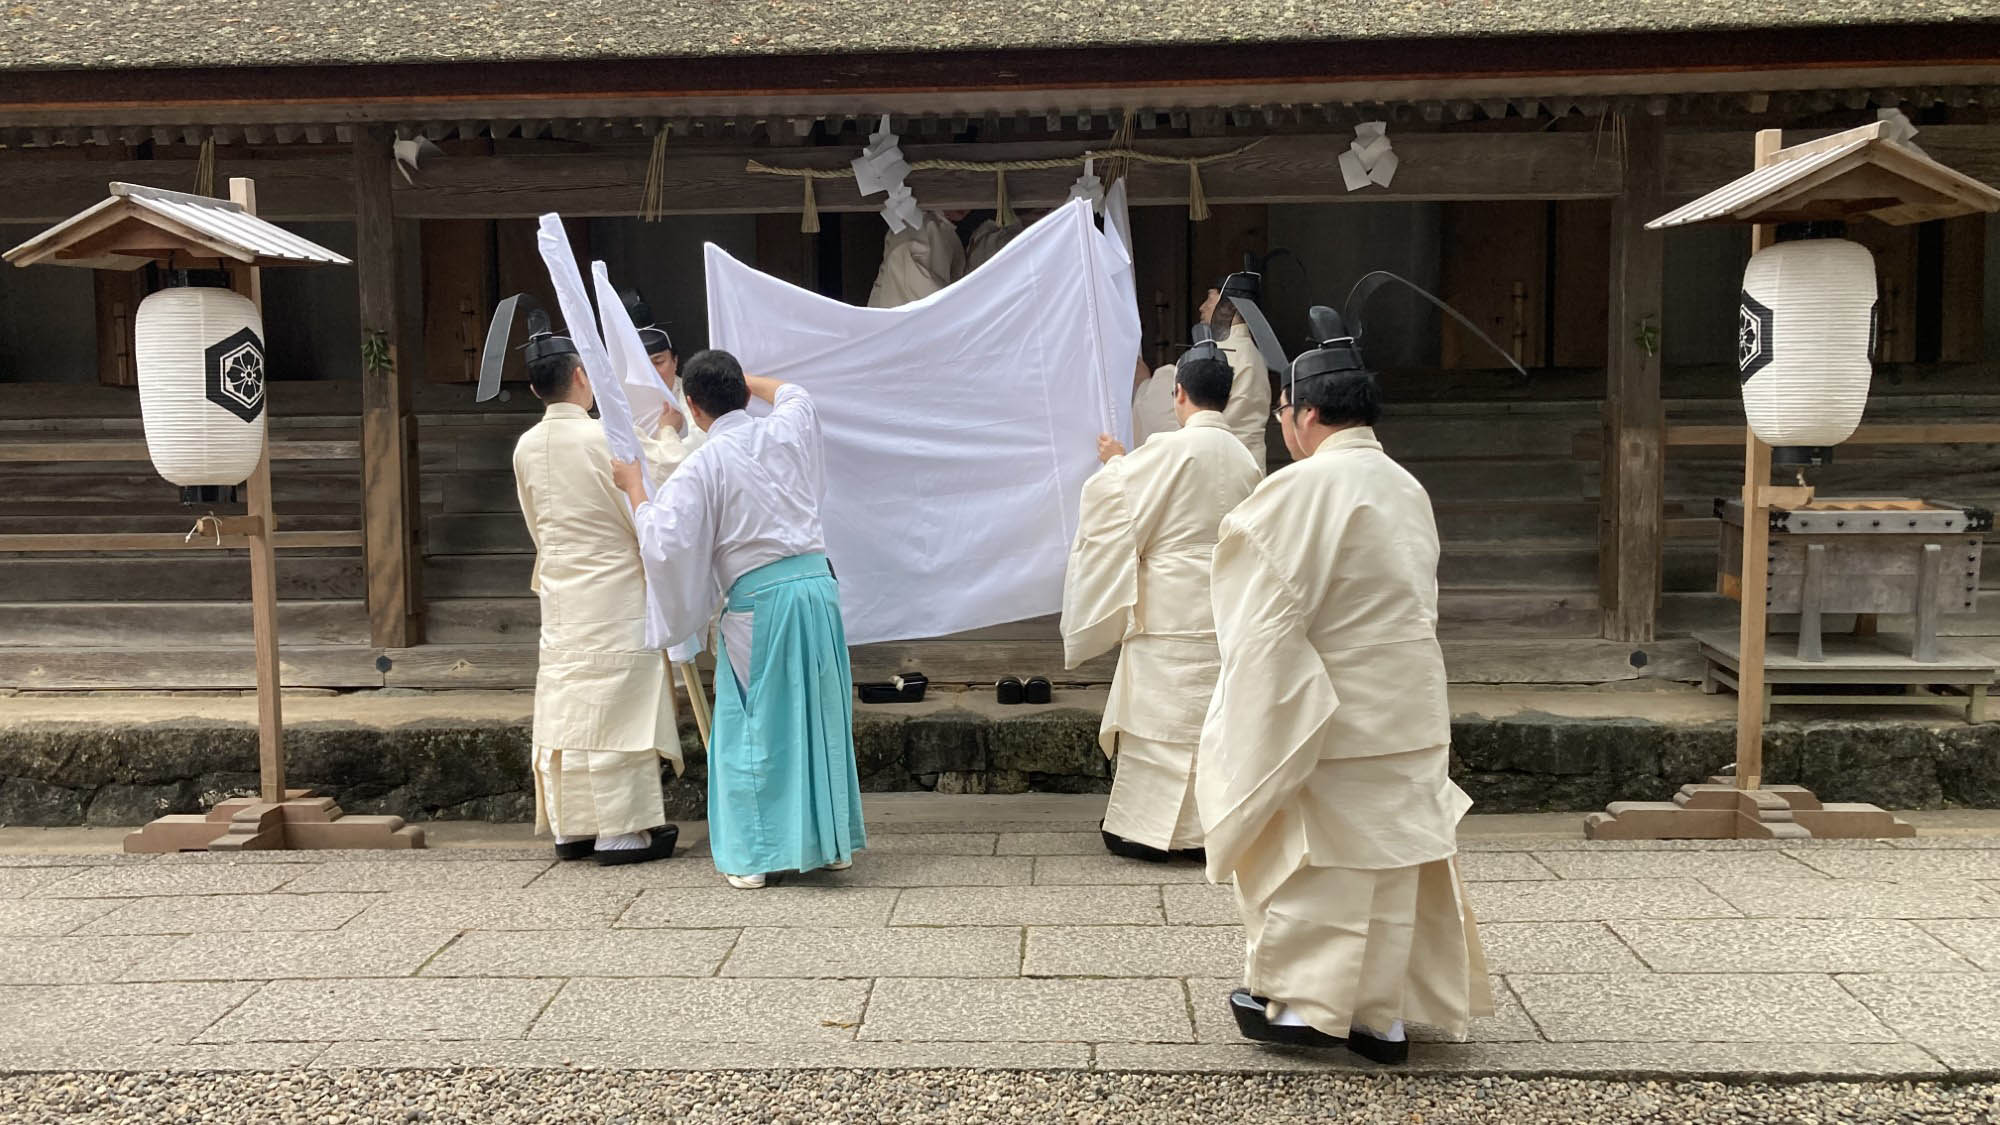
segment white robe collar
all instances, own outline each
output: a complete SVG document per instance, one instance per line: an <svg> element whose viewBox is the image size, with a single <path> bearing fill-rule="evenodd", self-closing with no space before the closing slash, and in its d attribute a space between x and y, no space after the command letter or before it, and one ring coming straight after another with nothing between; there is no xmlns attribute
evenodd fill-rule
<svg viewBox="0 0 2000 1125"><path fill-rule="evenodd" d="M1371 427L1360 426L1341 430L1327 437L1314 451L1313 457L1354 448L1381 450L1382 446Z"/></svg>

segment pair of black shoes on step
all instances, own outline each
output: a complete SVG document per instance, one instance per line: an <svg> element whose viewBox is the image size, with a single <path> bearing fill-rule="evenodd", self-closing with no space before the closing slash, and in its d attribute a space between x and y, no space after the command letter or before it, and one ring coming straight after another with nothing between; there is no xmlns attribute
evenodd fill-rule
<svg viewBox="0 0 2000 1125"><path fill-rule="evenodd" d="M1409 1040L1389 1040L1361 1032L1353 1032L1345 1039L1329 1035L1309 1026L1276 1025L1267 1018L1267 1000L1252 995L1246 988L1238 988L1229 995L1228 1002L1240 1032L1246 1039L1286 1046L1317 1048L1337 1048L1343 1046L1359 1056L1381 1064L1398 1065L1408 1061Z"/></svg>
<svg viewBox="0 0 2000 1125"><path fill-rule="evenodd" d="M557 859L565 861L574 861L594 858L599 866L619 866L673 858L678 838L678 825L669 824L649 830L650 843L641 848L595 851L595 837L559 843L554 846Z"/></svg>
<svg viewBox="0 0 2000 1125"><path fill-rule="evenodd" d="M996 700L1001 705L1028 704L1046 704L1052 702L1052 685L1045 677L1036 676L1024 681L1008 675L996 683Z"/></svg>
<svg viewBox="0 0 2000 1125"><path fill-rule="evenodd" d="M1167 863L1177 859L1206 864L1205 848L1163 850L1129 840L1105 830L1101 820L1100 833L1107 851L1121 857L1151 863Z"/></svg>

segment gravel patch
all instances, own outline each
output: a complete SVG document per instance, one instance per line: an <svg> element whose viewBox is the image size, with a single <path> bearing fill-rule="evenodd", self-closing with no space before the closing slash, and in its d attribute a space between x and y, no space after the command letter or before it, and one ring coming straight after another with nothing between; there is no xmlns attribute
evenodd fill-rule
<svg viewBox="0 0 2000 1125"><path fill-rule="evenodd" d="M1452 1122L1589 1122L1593 1123L1726 1121L1988 1123L2000 1115L2000 1084L1921 1083L1760 1085L1552 1080L1147 1075L992 1071L598 1072L300 1070L280 1073L157 1075L51 1074L0 1078L0 1122L312 1122L316 1125L466 1121L490 1125L513 1123L769 1122L775 1125L818 1125L825 1122L988 1122L1128 1123L1229 1121Z"/></svg>

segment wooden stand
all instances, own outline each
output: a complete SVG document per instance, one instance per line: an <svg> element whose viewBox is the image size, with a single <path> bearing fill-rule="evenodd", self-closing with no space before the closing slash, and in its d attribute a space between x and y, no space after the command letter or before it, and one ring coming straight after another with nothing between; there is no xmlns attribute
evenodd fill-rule
<svg viewBox="0 0 2000 1125"><path fill-rule="evenodd" d="M1795 508L1811 502L1813 490L1806 486L1772 487L1772 449L1746 427L1743 547L1739 587L1739 667L1750 671L1739 677L1735 777L1685 786L1673 802L1613 802L1604 813L1589 814L1583 828L1589 839L1872 838L1914 835L1914 828L1873 805L1846 804L1825 806L1800 786L1763 786L1763 731L1765 718L1769 516L1772 506ZM1782 143L1780 130L1763 130L1756 137L1755 163L1760 169L1772 162ZM1765 248L1773 240L1773 228L1760 224L1753 232L1753 251Z"/></svg>
<svg viewBox="0 0 2000 1125"><path fill-rule="evenodd" d="M1810 659L1782 652L1766 653L1764 680L1768 685L1761 717L1768 722L1772 706L1801 704L1893 707L1918 706L1955 709L1970 723L1984 722L1987 693L2000 671L1994 659L1973 645L1939 641L1932 661L1920 661L1908 654L1914 642L1907 634L1831 635L1820 639L1817 657ZM1724 688L1741 691L1741 669L1739 637L1714 633L1695 635L1705 663L1703 691L1712 695ZM1800 691L1804 685L1851 685L1881 689L1865 694ZM1963 694L1941 694L1931 690L1935 686L1954 688ZM1772 689L1790 687L1783 695Z"/></svg>
<svg viewBox="0 0 2000 1125"><path fill-rule="evenodd" d="M1587 838L1609 840L1666 839L1770 839L1907 837L1916 834L1913 827L1872 804L1823 804L1804 787L1784 785L1745 789L1728 777L1714 777L1709 783L1685 785L1672 802L1612 802L1605 813L1591 813L1584 824Z"/></svg>
<svg viewBox="0 0 2000 1125"><path fill-rule="evenodd" d="M258 712L260 795L255 798L232 798L219 803L206 814L161 817L125 837L124 850L132 854L207 849L217 851L280 849L405 849L425 847L424 832L394 816L345 816L332 799L285 787L274 541L276 530L268 445L246 485L247 516L211 520L217 535L240 534L246 538L250 552ZM230 265L231 283L262 310L260 273L254 265ZM230 180L231 199L249 214L256 214L254 184L248 178Z"/></svg>
<svg viewBox="0 0 2000 1125"><path fill-rule="evenodd" d="M300 849L411 849L425 847L424 832L395 816L345 816L331 798L316 798L304 790L288 790L279 802L247 797L222 800L205 815L172 815L159 818L126 836L123 849L129 853L154 853L199 850L222 851Z"/></svg>

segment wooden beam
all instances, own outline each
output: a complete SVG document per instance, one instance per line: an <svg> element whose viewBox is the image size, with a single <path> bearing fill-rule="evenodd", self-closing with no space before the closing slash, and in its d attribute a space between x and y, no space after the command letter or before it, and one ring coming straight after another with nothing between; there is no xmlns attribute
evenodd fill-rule
<svg viewBox="0 0 2000 1125"><path fill-rule="evenodd" d="M102 533L0 534L0 552L48 553L119 552L142 552L244 548L253 546L251 537L227 533L219 538L198 535L192 539L177 533L143 533ZM356 548L364 546L363 533L354 531L278 531L272 536L274 548L304 549Z"/></svg>
<svg viewBox="0 0 2000 1125"><path fill-rule="evenodd" d="M1608 285L1607 396L1605 413L1604 480L1600 502L1600 603L1603 607L1603 635L1610 640L1649 644L1653 639L1663 563L1664 411L1661 395L1659 342L1664 276L1664 246L1661 234L1644 229L1645 223L1665 210L1666 151L1663 121L1646 114L1627 114L1621 122L1625 192L1613 203L1611 221L1611 270Z"/></svg>
<svg viewBox="0 0 2000 1125"><path fill-rule="evenodd" d="M1585 132L1396 134L1396 150L1403 163L1393 186L1347 193L1335 163L1352 134L1271 136L1242 158L1203 167L1204 188L1211 204L1513 199L1610 198L1620 190L1615 147ZM417 184L392 183L398 217L422 219L531 218L552 209L571 216L635 214L649 150L637 143L594 151L483 156L459 153L427 164ZM839 167L859 153L853 147L760 148L745 145L725 151L680 152L669 164L669 208L674 213L798 213L802 196L795 178L747 173L743 163L753 155L774 164ZM91 161L57 159L49 154L0 152L0 175L11 189L0 198L0 223L55 224L102 200L110 180L159 185L192 183L195 160ZM311 148L243 161L257 176L263 216L281 221L350 220L353 216L352 162ZM1685 133L1669 138L1670 198L1698 195L1739 176L1752 148L1747 132ZM1927 126L1922 133L1925 151L1952 168L1988 182L2000 182L2000 125ZM907 146L906 156L984 160L1077 157L1093 143L1037 141L981 144ZM926 206L976 209L991 206L992 178L986 174L918 172L909 181ZM1138 164L1128 186L1134 206L1185 204L1187 182L1184 167ZM1018 207L1047 207L1063 202L1076 172L1067 169L1009 174L1009 192ZM881 204L860 199L849 182L824 181L816 193L821 211L875 211ZM1242 138L1142 141L1143 149L1167 155L1198 155L1234 148Z"/></svg>
<svg viewBox="0 0 2000 1125"><path fill-rule="evenodd" d="M1934 423L1861 425L1844 446L1889 445L1979 444L2000 443L2000 423ZM1738 446L1744 441L1745 428L1741 426L1676 425L1668 427L1666 445L1680 447L1713 446Z"/></svg>
<svg viewBox="0 0 2000 1125"><path fill-rule="evenodd" d="M48 442L0 440L0 462L121 462L144 463L151 459L144 441L100 441ZM351 460L360 457L360 444L353 441L272 441L266 447L272 460Z"/></svg>
<svg viewBox="0 0 2000 1125"><path fill-rule="evenodd" d="M391 137L386 133L357 131L352 144L357 276L363 356L362 381L362 475L367 595L372 643L380 647L407 647L422 643L421 559L417 543L419 511L410 501L417 465L411 449L415 422L411 410L411 386L399 359L398 249L392 200Z"/></svg>
<svg viewBox="0 0 2000 1125"><path fill-rule="evenodd" d="M1346 192L1337 163L1352 133L1271 136L1240 157L1203 166L1204 189L1212 205L1236 204L1607 197L1617 192L1618 166L1589 135L1580 133L1407 134L1395 138L1402 166L1392 187ZM393 183L397 217L426 219L531 218L552 210L571 217L637 214L649 152L645 145L629 144L596 151L482 156L460 153L428 163L415 184ZM677 152L666 171L667 206L674 213L798 213L803 198L796 178L747 172L744 164L753 156L777 165L842 168L860 153L857 147L762 148L744 145L727 151ZM0 164L11 190L0 202L0 222L57 222L103 198L107 181L183 182L194 174L193 161L98 162L9 159ZM302 155L254 162L269 218L303 220L347 219L352 216L352 170L328 156ZM985 144L906 145L904 152L911 161L939 158L967 160L1076 159L1102 141L1035 141ZM993 177L983 172L919 171L908 182L927 207L978 209L992 206ZM1133 205L1185 205L1188 182L1185 166L1138 164L1127 179ZM1016 207L1048 208L1066 201L1077 167L1009 173L1009 193ZM822 212L879 211L881 201L861 198L851 180L823 180L816 186L817 205ZM1199 156L1238 148L1249 137L1148 141L1142 148L1163 155Z"/></svg>

